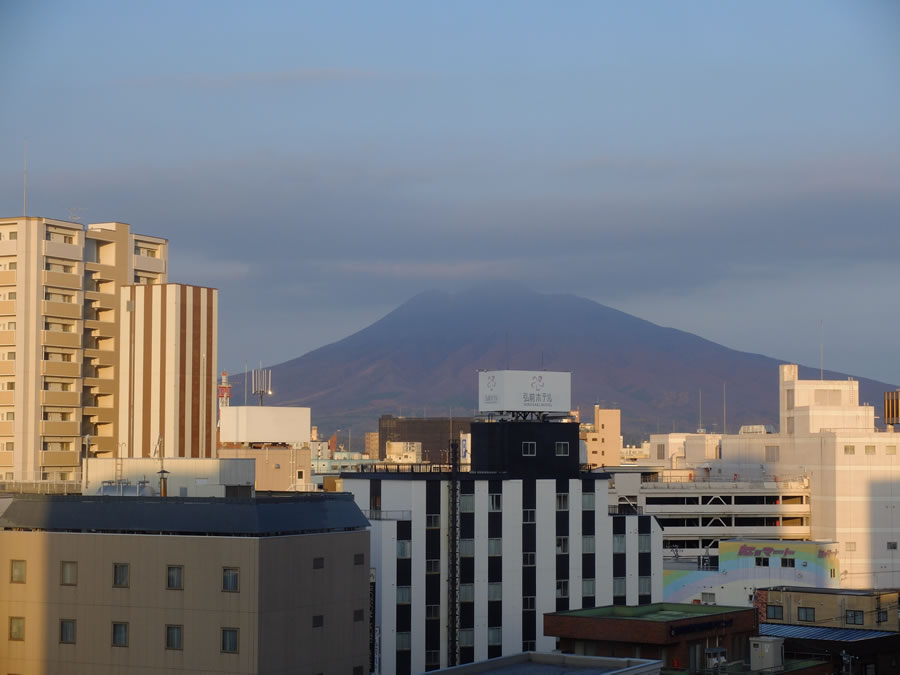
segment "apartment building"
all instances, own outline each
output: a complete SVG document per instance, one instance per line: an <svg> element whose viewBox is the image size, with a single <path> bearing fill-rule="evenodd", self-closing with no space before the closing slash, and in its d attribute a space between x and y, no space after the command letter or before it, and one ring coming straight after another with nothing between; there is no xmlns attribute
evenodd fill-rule
<svg viewBox="0 0 900 675"><path fill-rule="evenodd" d="M585 463L593 468L620 465L623 442L621 431L621 409L608 409L595 405L593 411L593 423L582 425L581 439L585 444Z"/></svg>
<svg viewBox="0 0 900 675"><path fill-rule="evenodd" d="M835 628L867 629L881 631L900 632L898 620L898 592L894 590L813 588L790 586L777 586L756 590L755 603L760 623Z"/></svg>
<svg viewBox="0 0 900 675"><path fill-rule="evenodd" d="M319 494L285 498L235 499L108 497L0 497L0 617L4 633L0 639L0 672L92 675L131 672L161 673L188 672L362 675L369 672L369 579L367 522L348 494Z"/></svg>

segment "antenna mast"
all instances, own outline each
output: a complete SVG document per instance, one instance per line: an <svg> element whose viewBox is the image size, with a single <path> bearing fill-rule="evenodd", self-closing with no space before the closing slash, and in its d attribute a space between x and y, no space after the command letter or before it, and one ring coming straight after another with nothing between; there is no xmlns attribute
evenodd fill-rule
<svg viewBox="0 0 900 675"><path fill-rule="evenodd" d="M823 370L824 362L824 321L820 319L820 347L819 351L820 371L820 380L824 380L824 368Z"/></svg>
<svg viewBox="0 0 900 675"><path fill-rule="evenodd" d="M24 141L23 162L23 218L27 217L27 137Z"/></svg>

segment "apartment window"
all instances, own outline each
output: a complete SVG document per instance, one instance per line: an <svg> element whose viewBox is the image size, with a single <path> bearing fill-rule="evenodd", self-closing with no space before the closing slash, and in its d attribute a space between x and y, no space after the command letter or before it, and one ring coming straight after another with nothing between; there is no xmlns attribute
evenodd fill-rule
<svg viewBox="0 0 900 675"><path fill-rule="evenodd" d="M778 462L780 453L780 446L765 446L765 460L768 462Z"/></svg>
<svg viewBox="0 0 900 675"><path fill-rule="evenodd" d="M568 511L568 493L556 493L556 511Z"/></svg>
<svg viewBox="0 0 900 675"><path fill-rule="evenodd" d="M885 447L885 454L888 455L896 455L897 449L896 445L888 445L886 446Z"/></svg>
<svg viewBox="0 0 900 675"><path fill-rule="evenodd" d="M568 442L555 442L555 456L569 456L569 446Z"/></svg>
<svg viewBox="0 0 900 675"><path fill-rule="evenodd" d="M815 608L809 607L798 607L798 616L797 614L798 621L811 622L815 622Z"/></svg>
<svg viewBox="0 0 900 675"><path fill-rule="evenodd" d="M535 610L535 596L523 596L523 610Z"/></svg>
<svg viewBox="0 0 900 675"><path fill-rule="evenodd" d="M459 631L459 647L474 647L474 629L463 629Z"/></svg>
<svg viewBox="0 0 900 675"><path fill-rule="evenodd" d="M13 583L22 584L26 583L26 561L22 560L12 560L10 567L10 582Z"/></svg>
<svg viewBox="0 0 900 675"><path fill-rule="evenodd" d="M125 588L129 587L129 563L113 563L113 587L121 588Z"/></svg>
<svg viewBox="0 0 900 675"><path fill-rule="evenodd" d="M638 580L638 595L651 595L651 577L647 576L641 576Z"/></svg>
<svg viewBox="0 0 900 675"><path fill-rule="evenodd" d="M770 566L769 565L769 559L766 557L756 557L755 560L755 566L766 567Z"/></svg>
<svg viewBox="0 0 900 675"><path fill-rule="evenodd" d="M701 595L701 602L705 604L715 604L716 599L715 597L715 593L703 592Z"/></svg>
<svg viewBox="0 0 900 675"><path fill-rule="evenodd" d="M396 604L410 604L411 598L411 586L398 586L396 590Z"/></svg>
<svg viewBox="0 0 900 675"><path fill-rule="evenodd" d="M400 651L411 650L411 632L398 632L396 635L396 649Z"/></svg>
<svg viewBox="0 0 900 675"><path fill-rule="evenodd" d="M170 590L183 590L183 566L177 565L167 565L166 589Z"/></svg>
<svg viewBox="0 0 900 675"><path fill-rule="evenodd" d="M426 619L440 619L440 605L436 604L430 604L426 606L426 611L425 613Z"/></svg>
<svg viewBox="0 0 900 675"><path fill-rule="evenodd" d="M314 557L312 563L313 569L324 569L325 565L325 561L324 557Z"/></svg>
<svg viewBox="0 0 900 675"><path fill-rule="evenodd" d="M783 606L777 605L768 604L767 606L766 615L768 619L783 620Z"/></svg>
<svg viewBox="0 0 900 675"><path fill-rule="evenodd" d="M535 509L524 509L523 512L523 521L522 519L523 524L534 523L535 521Z"/></svg>
<svg viewBox="0 0 900 675"><path fill-rule="evenodd" d="M888 611L884 609L878 609L877 612L877 623L884 623L888 621Z"/></svg>
<svg viewBox="0 0 900 675"><path fill-rule="evenodd" d="M71 450L71 442L65 441L44 441L42 444L43 451L67 452Z"/></svg>
<svg viewBox="0 0 900 675"><path fill-rule="evenodd" d="M67 382L49 381L44 384L44 390L48 391L63 392L67 392L71 390L71 384ZM9 389L8 385L6 389Z"/></svg>
<svg viewBox="0 0 900 675"><path fill-rule="evenodd" d="M522 442L522 456L536 456L536 442Z"/></svg>
<svg viewBox="0 0 900 675"><path fill-rule="evenodd" d="M588 597L595 596L595 579L582 579L582 597Z"/></svg>
<svg viewBox="0 0 900 675"><path fill-rule="evenodd" d="M302 470L298 470L297 473L297 479L301 481L304 480L305 472Z"/></svg>
<svg viewBox="0 0 900 675"><path fill-rule="evenodd" d="M222 586L222 591L227 592L239 592L239 568L231 567L223 567Z"/></svg>
<svg viewBox="0 0 900 675"><path fill-rule="evenodd" d="M866 455L875 455L876 453L876 446L872 445L866 445L864 450Z"/></svg>
<svg viewBox="0 0 900 675"><path fill-rule="evenodd" d="M6 441L4 447L7 452L11 452L15 450L15 445L13 441ZM12 476L11 475L7 477L11 480Z"/></svg>
<svg viewBox="0 0 900 675"><path fill-rule="evenodd" d="M440 529L440 514L430 514L426 516L426 529Z"/></svg>
<svg viewBox="0 0 900 675"><path fill-rule="evenodd" d="M612 549L613 553L626 553L626 536L623 534L615 534L612 538Z"/></svg>
<svg viewBox="0 0 900 675"><path fill-rule="evenodd" d="M459 553L461 557L469 557L474 556L474 548L475 548L473 539L460 539Z"/></svg>
<svg viewBox="0 0 900 675"><path fill-rule="evenodd" d="M887 541L886 546L887 550L897 550L898 548L898 542L896 541Z"/></svg>
<svg viewBox="0 0 900 675"><path fill-rule="evenodd" d="M845 445L844 448L844 454L847 455L854 455L855 453L855 446L853 445Z"/></svg>
<svg viewBox="0 0 900 675"><path fill-rule="evenodd" d="M492 538L488 540L488 556L498 556L502 555L502 539L498 538Z"/></svg>
<svg viewBox="0 0 900 675"><path fill-rule="evenodd" d="M76 644L76 621L73 619L61 619L60 622L59 643L64 644Z"/></svg>
<svg viewBox="0 0 900 675"><path fill-rule="evenodd" d="M657 444L656 448L657 454L657 460L662 460L666 458L665 445L663 444Z"/></svg>
<svg viewBox="0 0 900 675"><path fill-rule="evenodd" d="M613 596L622 596L626 595L626 577L613 577Z"/></svg>
<svg viewBox="0 0 900 675"><path fill-rule="evenodd" d="M593 535L584 535L582 538L582 552L588 554L595 553L595 539Z"/></svg>
<svg viewBox="0 0 900 675"><path fill-rule="evenodd" d="M15 419L15 415L14 411L9 411L5 413L5 417L6 421L14 421Z"/></svg>
<svg viewBox="0 0 900 675"><path fill-rule="evenodd" d="M353 565L363 565L365 561L365 557L364 553L356 553L353 557Z"/></svg>
<svg viewBox="0 0 900 675"><path fill-rule="evenodd" d="M426 574L440 574L440 559L428 559L426 561L425 570Z"/></svg>
<svg viewBox="0 0 900 675"><path fill-rule="evenodd" d="M848 541L845 545L845 551L848 552L855 552L856 550L856 543L854 542Z"/></svg>
<svg viewBox="0 0 900 675"><path fill-rule="evenodd" d="M492 582L488 584L488 601L501 601L503 596L502 591L502 583L496 582Z"/></svg>
<svg viewBox="0 0 900 675"><path fill-rule="evenodd" d="M489 627L487 637L489 647L490 646L496 646L502 644L502 628L498 627Z"/></svg>
<svg viewBox="0 0 900 675"><path fill-rule="evenodd" d="M489 494L489 511L498 512L502 510L502 494Z"/></svg>
<svg viewBox="0 0 900 675"><path fill-rule="evenodd" d="M864 625L864 612L861 610L847 610L845 613L845 623L849 625Z"/></svg>
<svg viewBox="0 0 900 675"><path fill-rule="evenodd" d="M565 598L569 597L569 593L568 580L556 580L556 598Z"/></svg>
<svg viewBox="0 0 900 675"><path fill-rule="evenodd" d="M425 650L425 660L426 666L440 666L440 650ZM362 672L359 673L362 675Z"/></svg>
<svg viewBox="0 0 900 675"><path fill-rule="evenodd" d="M531 567L535 566L535 552L523 552L523 566L527 567Z"/></svg>
<svg viewBox="0 0 900 675"><path fill-rule="evenodd" d="M60 585L73 586L77 585L77 562L71 561L62 561L60 571Z"/></svg>
<svg viewBox="0 0 900 675"><path fill-rule="evenodd" d="M112 631L111 644L115 647L128 647L129 641L129 624L126 622L112 622Z"/></svg>
<svg viewBox="0 0 900 675"><path fill-rule="evenodd" d="M13 300L17 299L17 292L9 292L7 296L8 301L9 300Z"/></svg>
<svg viewBox="0 0 900 675"><path fill-rule="evenodd" d="M568 540L568 536L557 536L556 539L556 554L567 554L569 551Z"/></svg>
<svg viewBox="0 0 900 675"><path fill-rule="evenodd" d="M638 553L647 553L651 551L651 534L638 534Z"/></svg>
<svg viewBox="0 0 900 675"><path fill-rule="evenodd" d="M17 240L17 232L15 231L11 231L8 233L9 239L10 240Z"/></svg>
<svg viewBox="0 0 900 675"><path fill-rule="evenodd" d="M11 351L6 353L6 360L9 360L14 361L16 358L16 353L15 351Z"/></svg>
<svg viewBox="0 0 900 675"><path fill-rule="evenodd" d="M397 559L406 559L411 557L411 541L407 540L397 540Z"/></svg>
<svg viewBox="0 0 900 675"><path fill-rule="evenodd" d="M312 628L319 628L324 626L324 615L312 615Z"/></svg>
<svg viewBox="0 0 900 675"><path fill-rule="evenodd" d="M595 494L592 492L587 492L582 494L582 511L590 511L595 509Z"/></svg>
<svg viewBox="0 0 900 675"><path fill-rule="evenodd" d="M795 560L792 558L781 558L781 568L795 568Z"/></svg>
<svg viewBox="0 0 900 675"><path fill-rule="evenodd" d="M474 495L470 494L464 494L459 496L460 512L465 513L469 513L474 512Z"/></svg>
<svg viewBox="0 0 900 675"><path fill-rule="evenodd" d="M532 640L527 640L522 642L522 652L531 652L536 650L536 642Z"/></svg>
<svg viewBox="0 0 900 675"><path fill-rule="evenodd" d="M460 584L459 591L459 596L460 602L474 602L474 584Z"/></svg>
<svg viewBox="0 0 900 675"><path fill-rule="evenodd" d="M221 628L221 651L224 653L239 653L239 628Z"/></svg>
<svg viewBox="0 0 900 675"><path fill-rule="evenodd" d="M25 637L25 621L24 617L9 617L9 641L24 641Z"/></svg>
<svg viewBox="0 0 900 675"><path fill-rule="evenodd" d="M183 625L166 625L166 649L171 650L183 650Z"/></svg>

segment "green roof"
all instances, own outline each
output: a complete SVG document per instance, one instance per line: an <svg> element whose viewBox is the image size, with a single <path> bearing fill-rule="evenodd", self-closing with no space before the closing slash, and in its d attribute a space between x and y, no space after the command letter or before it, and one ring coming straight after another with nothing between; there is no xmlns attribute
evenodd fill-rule
<svg viewBox="0 0 900 675"><path fill-rule="evenodd" d="M608 606L554 613L555 615L573 617L631 619L649 621L668 622L740 611L755 611L751 608L716 605L707 605L672 603L656 603L636 606Z"/></svg>

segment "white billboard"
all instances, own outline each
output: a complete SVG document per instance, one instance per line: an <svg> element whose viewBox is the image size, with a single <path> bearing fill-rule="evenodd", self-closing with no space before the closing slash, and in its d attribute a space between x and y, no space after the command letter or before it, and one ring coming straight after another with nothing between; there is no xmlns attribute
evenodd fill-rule
<svg viewBox="0 0 900 675"><path fill-rule="evenodd" d="M566 413L571 410L571 373L567 372L500 370L479 372L479 411L484 412L520 411L537 412L555 412Z"/></svg>
<svg viewBox="0 0 900 675"><path fill-rule="evenodd" d="M275 443L294 444L310 442L311 421L310 408L304 407L260 406L224 406L219 409L220 413L219 429L221 441L227 443Z"/></svg>

